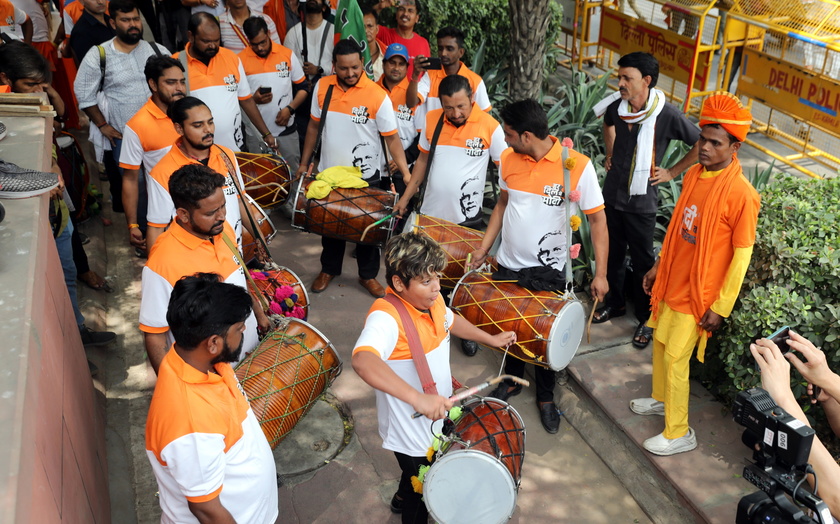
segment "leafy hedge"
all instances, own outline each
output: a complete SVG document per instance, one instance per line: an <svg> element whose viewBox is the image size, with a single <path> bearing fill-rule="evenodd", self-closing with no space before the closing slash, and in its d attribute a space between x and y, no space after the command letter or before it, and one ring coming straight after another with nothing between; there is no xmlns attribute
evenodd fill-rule
<svg viewBox="0 0 840 524"><path fill-rule="evenodd" d="M719 396L732 399L738 391L758 384L759 380L748 345L757 337L771 333L781 326L788 325L824 350L831 369L840 371L840 256L840 234L836 223L840 220L840 178L825 180L806 180L785 176L771 183L762 193L762 204L757 227L757 238L750 266L737 304L731 316L711 342L714 350L707 352L707 364L700 377ZM798 397L805 393L805 383L795 371L792 375L793 392Z"/></svg>
<svg viewBox="0 0 840 524"><path fill-rule="evenodd" d="M452 26L460 28L465 34L466 53L463 61L470 65L482 41L486 39L486 64L504 64L508 62L511 50L510 45L511 22L507 1L493 0L471 0L467 2L452 0L427 0L422 3L421 16L415 31L428 39L432 49L432 54L436 54L436 40L434 36L441 27ZM558 3L552 0L550 6L553 15L545 38L549 45L559 39L562 8ZM379 22L393 28L395 8L389 8L382 11Z"/></svg>

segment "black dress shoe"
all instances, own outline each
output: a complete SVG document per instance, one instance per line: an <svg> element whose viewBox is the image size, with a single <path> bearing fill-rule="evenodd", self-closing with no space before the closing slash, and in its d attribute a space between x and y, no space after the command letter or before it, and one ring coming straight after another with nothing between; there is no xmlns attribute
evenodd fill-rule
<svg viewBox="0 0 840 524"><path fill-rule="evenodd" d="M475 355L478 351L479 347L478 343L470 340L461 340L461 347L464 354L471 357Z"/></svg>
<svg viewBox="0 0 840 524"><path fill-rule="evenodd" d="M510 397L518 395L522 390L522 384L517 384L512 387L503 381L496 388L490 392L487 396L499 399L506 402Z"/></svg>
<svg viewBox="0 0 840 524"><path fill-rule="evenodd" d="M551 434L555 434L558 432L560 423L560 416L557 407L554 402L547 402L543 403L539 403L540 417L541 422L546 431Z"/></svg>
<svg viewBox="0 0 840 524"><path fill-rule="evenodd" d="M607 321L613 318L624 316L626 313L626 308L618 308L610 306L604 306L604 307L597 309L593 316L592 323L599 324Z"/></svg>

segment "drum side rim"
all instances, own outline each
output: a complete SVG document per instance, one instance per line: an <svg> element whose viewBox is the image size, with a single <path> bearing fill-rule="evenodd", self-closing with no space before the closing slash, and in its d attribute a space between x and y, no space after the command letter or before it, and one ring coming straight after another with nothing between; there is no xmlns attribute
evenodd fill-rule
<svg viewBox="0 0 840 524"><path fill-rule="evenodd" d="M576 300L567 300L563 307L556 317L549 332L546 350L546 362L553 371L559 371L566 368L571 361L576 355L580 347L585 329L586 318L583 306L581 302ZM557 331L560 327L561 319L564 315L574 315L578 314L581 327L580 330L580 337L578 338L576 348L566 363L561 367L555 367L551 357L556 348L552 341L557 340L559 336L556 339Z"/></svg>

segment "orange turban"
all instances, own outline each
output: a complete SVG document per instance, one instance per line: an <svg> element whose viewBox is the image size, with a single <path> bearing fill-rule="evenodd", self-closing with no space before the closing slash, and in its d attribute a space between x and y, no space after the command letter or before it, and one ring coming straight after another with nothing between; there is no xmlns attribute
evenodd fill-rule
<svg viewBox="0 0 840 524"><path fill-rule="evenodd" d="M751 126L752 118L750 111L743 106L738 98L729 92L717 91L708 96L702 106L699 122L700 127L710 124L718 124L741 141L745 140Z"/></svg>

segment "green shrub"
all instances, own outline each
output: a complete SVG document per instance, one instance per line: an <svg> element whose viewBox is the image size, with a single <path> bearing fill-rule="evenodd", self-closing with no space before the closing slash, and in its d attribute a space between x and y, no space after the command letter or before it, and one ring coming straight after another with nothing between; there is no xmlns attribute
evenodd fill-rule
<svg viewBox="0 0 840 524"><path fill-rule="evenodd" d="M415 31L429 40L433 55L436 55L436 40L435 35L439 29L448 26L457 27L465 33L465 41L466 53L463 61L471 66L483 39L487 39L486 63L502 65L509 63L511 25L508 2L497 0L472 0L468 2L452 0L428 0L423 2L421 16ZM552 0L550 4L552 16L545 38L549 47L559 38L561 29L562 7L556 2ZM390 27L394 26L394 8L389 8L382 11L379 22Z"/></svg>
<svg viewBox="0 0 840 524"><path fill-rule="evenodd" d="M712 349L707 352L707 365L701 369L700 377L714 393L728 403L738 391L759 384L759 379L748 344L760 336L766 336L785 324L824 349L830 368L840 372L840 235L836 224L840 214L840 178L828 180L804 180L784 175L767 186L762 195L762 204L757 227L757 237L751 263L737 304L731 316L711 341ZM792 374L792 386L795 396L804 394L805 383L795 370Z"/></svg>

